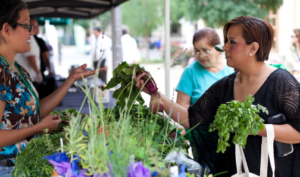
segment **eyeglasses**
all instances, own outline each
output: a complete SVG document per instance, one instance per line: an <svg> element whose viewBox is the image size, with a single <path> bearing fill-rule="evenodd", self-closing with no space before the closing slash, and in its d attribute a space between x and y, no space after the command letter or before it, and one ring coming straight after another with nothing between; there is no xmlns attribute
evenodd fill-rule
<svg viewBox="0 0 300 177"><path fill-rule="evenodd" d="M26 29L28 29L28 30L30 33L33 27L33 25L21 24L17 24L17 25L22 27Z"/></svg>
<svg viewBox="0 0 300 177"><path fill-rule="evenodd" d="M197 51L193 51L192 54L193 55L196 57L200 56L202 53L202 56L206 56L211 52L208 50L203 50L203 52Z"/></svg>

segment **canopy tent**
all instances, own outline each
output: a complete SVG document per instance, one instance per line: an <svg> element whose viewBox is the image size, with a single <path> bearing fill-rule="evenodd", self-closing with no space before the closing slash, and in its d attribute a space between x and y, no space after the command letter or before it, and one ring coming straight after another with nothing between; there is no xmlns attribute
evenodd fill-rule
<svg viewBox="0 0 300 177"><path fill-rule="evenodd" d="M38 22L40 25L44 25L46 20L47 20L51 23L49 24L60 25L68 25L72 23L71 20L71 18L67 18L53 17L35 17L35 18Z"/></svg>
<svg viewBox="0 0 300 177"><path fill-rule="evenodd" d="M35 17L52 17L73 18L92 18L100 14L112 9L112 7L115 7L128 0L22 0L27 3L30 14L31 15Z"/></svg>
<svg viewBox="0 0 300 177"><path fill-rule="evenodd" d="M112 16L112 23L113 53L113 68L117 67L118 63L122 62L122 53L120 39L122 34L121 27L121 14L118 5L129 0L22 0L27 3L30 14L35 17L51 17L74 18L92 18L98 15L107 11L111 10ZM170 83L169 79L170 67L169 63L170 61L170 25L170 0L165 0L165 38L166 36L165 45L165 83L166 88L165 93L170 98Z"/></svg>
<svg viewBox="0 0 300 177"><path fill-rule="evenodd" d="M23 0L27 5L31 16L36 17L50 17L73 18L87 18L92 19L100 14L110 10L112 15L112 26L113 26L112 30L113 52L113 68L117 67L117 64L122 62L122 52L120 39L122 34L121 27L121 15L119 5L128 0Z"/></svg>

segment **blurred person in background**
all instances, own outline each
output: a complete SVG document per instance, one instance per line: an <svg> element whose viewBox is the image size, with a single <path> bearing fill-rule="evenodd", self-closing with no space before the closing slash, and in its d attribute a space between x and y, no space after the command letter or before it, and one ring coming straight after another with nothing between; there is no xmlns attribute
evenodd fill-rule
<svg viewBox="0 0 300 177"><path fill-rule="evenodd" d="M136 40L130 36L129 32L129 28L127 26L123 25L122 28L122 32L123 34L121 38L122 50L123 57L123 61L125 61L130 65L136 63L136 64L140 62L140 56L139 51L138 49Z"/></svg>
<svg viewBox="0 0 300 177"><path fill-rule="evenodd" d="M177 93L177 99L176 103L188 109L192 105L200 98L209 87L222 78L231 74L235 71L233 68L227 66L226 61L223 54L215 49L214 46L220 44L220 39L216 31L211 28L207 27L197 31L196 32L193 37L193 42L194 50L193 54L195 59L192 63L185 68L178 84L176 88ZM179 127L182 129L181 134L185 135L188 140L190 141L194 158L194 160L200 163L204 168L205 165L200 156L198 156L196 148L193 143L193 139L190 133L186 135L187 129L186 130L181 126Z"/></svg>
<svg viewBox="0 0 300 177"><path fill-rule="evenodd" d="M291 38L291 41L290 52L285 53L284 60L283 58L282 63L286 66L287 70L291 72L299 81L300 77L300 29L294 29L289 37Z"/></svg>
<svg viewBox="0 0 300 177"><path fill-rule="evenodd" d="M92 59L94 68L96 69L98 66L99 61L100 63L100 68L102 69L98 76L104 83L107 83L107 71L109 62L111 62L112 54L112 42L110 38L103 34L101 34L101 30L99 27L95 27L93 31L93 35L91 35L90 40L91 46L91 50L90 55Z"/></svg>
<svg viewBox="0 0 300 177"><path fill-rule="evenodd" d="M50 55L47 47L45 41L41 38L37 37L37 36L39 33L39 25L36 19L35 19L31 17L30 21L30 25L34 26L33 27L34 36L33 36L37 42L40 49L40 65L41 71L43 78L44 79L45 79L45 75L44 72L46 71L46 67L48 70L50 75L52 75L54 74L50 64Z"/></svg>
<svg viewBox="0 0 300 177"><path fill-rule="evenodd" d="M297 57L297 62L300 62L300 29L297 29L293 30L293 32L291 36L292 44L294 47L294 52L293 50L295 57L296 59Z"/></svg>
<svg viewBox="0 0 300 177"><path fill-rule="evenodd" d="M41 59L40 61L41 54L41 50L35 37L32 37L29 39L31 50L25 53L18 53L15 58L16 61L27 70L32 79L33 84L38 91L40 90L39 86L42 84L43 80L43 78L41 70ZM35 36L37 31L38 33L38 25L36 21L34 20L30 20L30 25L33 25L32 30L34 34Z"/></svg>
<svg viewBox="0 0 300 177"><path fill-rule="evenodd" d="M43 79L43 83L38 86L38 91L40 98L41 99L47 96L53 92L57 87L56 83L53 77L52 78L52 79L48 77L46 78L45 74L46 68L48 68L48 72L51 77L54 73L50 63L50 55L47 47L44 40L36 36L39 34L39 25L37 21L37 20L32 17L30 19L30 25L34 26L33 27L32 29L34 33L34 35L33 36L37 43L39 47L40 51L40 71L42 75Z"/></svg>

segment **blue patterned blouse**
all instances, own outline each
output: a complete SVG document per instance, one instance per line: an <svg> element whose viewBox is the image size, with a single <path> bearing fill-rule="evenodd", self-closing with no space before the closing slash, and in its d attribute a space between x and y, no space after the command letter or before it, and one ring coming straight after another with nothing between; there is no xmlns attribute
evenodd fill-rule
<svg viewBox="0 0 300 177"><path fill-rule="evenodd" d="M0 124L0 129L8 130L15 129L19 129L31 126L37 123L39 118L36 107L37 103L33 95L25 85L22 81L21 76L17 73L8 65L4 61L0 59L0 96L1 100L6 102L5 111ZM12 155L20 153L27 145L29 140L35 136L31 136L10 146L0 148L0 155ZM19 66L19 67L34 90L35 94L39 95L32 84L30 77L27 71L21 66L16 62L14 63Z"/></svg>

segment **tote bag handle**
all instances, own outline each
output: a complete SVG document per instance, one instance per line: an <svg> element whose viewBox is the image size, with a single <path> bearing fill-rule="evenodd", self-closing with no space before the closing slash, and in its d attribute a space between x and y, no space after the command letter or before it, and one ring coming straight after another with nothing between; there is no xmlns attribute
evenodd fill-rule
<svg viewBox="0 0 300 177"><path fill-rule="evenodd" d="M275 169L274 150L274 128L272 124L265 124L267 135L267 137L262 137L261 154L261 156L260 177L265 177L267 177L268 163L268 156L269 156L273 177L275 176ZM249 171L244 153L244 152L241 146L236 144L235 147L236 162L237 174L236 174L231 177L244 177L242 176L249 177L259 177L259 176L256 175L249 172ZM242 163L244 168L245 172L244 174L242 171Z"/></svg>
<svg viewBox="0 0 300 177"><path fill-rule="evenodd" d="M263 137L262 139L261 156L261 163L260 172L260 176L265 177L267 177L268 163L268 156L269 156L273 177L275 176L275 169L274 150L274 136L275 138L274 132L274 128L272 124L265 124L267 135L267 137Z"/></svg>

